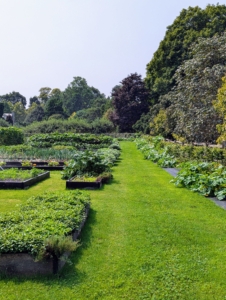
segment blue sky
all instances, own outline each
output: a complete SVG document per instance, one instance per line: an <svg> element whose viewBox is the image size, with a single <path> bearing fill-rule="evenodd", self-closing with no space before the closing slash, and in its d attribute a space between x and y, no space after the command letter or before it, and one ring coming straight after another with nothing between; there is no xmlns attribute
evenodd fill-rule
<svg viewBox="0 0 226 300"><path fill-rule="evenodd" d="M129 74L136 72L144 77L146 73L146 64L150 61L160 42L164 37L166 29L180 13L183 8L198 6L204 9L209 2L201 0L182 0L160 1L148 0L0 0L0 95L14 91L18 91L28 99L37 94L40 88L45 87L65 89L75 76L80 76L86 79L89 85L97 88L107 96L110 95L111 89ZM218 4L226 4L223 0ZM216 4L216 1L209 4Z"/></svg>

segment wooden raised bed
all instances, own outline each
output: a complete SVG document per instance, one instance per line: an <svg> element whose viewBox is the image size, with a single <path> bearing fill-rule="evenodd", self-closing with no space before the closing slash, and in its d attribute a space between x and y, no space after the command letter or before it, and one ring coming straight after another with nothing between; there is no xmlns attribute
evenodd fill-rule
<svg viewBox="0 0 226 300"><path fill-rule="evenodd" d="M48 258L48 259L40 261L35 261L32 256L27 253L1 253L0 258L0 272L1 272L7 275L27 276L46 275L55 274L61 270L65 264L65 260ZM85 212L84 218L80 225L78 229L74 230L71 235L71 236L74 241L77 240L81 233L81 231L86 221L89 211L90 207L87 205ZM67 252L62 257L66 259L71 253Z"/></svg>
<svg viewBox="0 0 226 300"><path fill-rule="evenodd" d="M57 166L50 166L49 167L48 162L44 161L31 161L32 165L33 166L22 166L21 162L15 161L10 161L6 162L6 165L2 166L3 169L14 168L15 168L27 170L32 168L32 167L49 171L58 170L63 170L64 166L64 162L59 162L59 165Z"/></svg>
<svg viewBox="0 0 226 300"><path fill-rule="evenodd" d="M75 181L72 179L76 178L76 176L72 178L71 179L66 181L66 188L73 189L78 189L76 188L85 189L97 189L101 187L102 185L102 179L99 179L94 182L82 181Z"/></svg>
<svg viewBox="0 0 226 300"><path fill-rule="evenodd" d="M46 172L41 174L36 177L29 179L25 181L0 181L0 189L23 189L35 184L41 181L50 177L50 172L48 171Z"/></svg>
<svg viewBox="0 0 226 300"><path fill-rule="evenodd" d="M34 164L37 166L48 166L48 162L46 161L31 161L30 160L31 164L35 165ZM22 166L21 162L19 161L7 161L5 166L12 165L18 166ZM60 161L59 164L59 166L64 166L64 162L62 161Z"/></svg>

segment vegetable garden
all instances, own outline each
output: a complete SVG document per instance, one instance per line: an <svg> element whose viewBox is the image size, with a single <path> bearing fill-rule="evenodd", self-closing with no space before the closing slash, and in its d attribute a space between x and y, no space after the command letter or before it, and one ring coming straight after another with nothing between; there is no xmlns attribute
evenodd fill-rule
<svg viewBox="0 0 226 300"><path fill-rule="evenodd" d="M24 144L13 146L2 146L1 152L0 188L19 188L18 182L37 177L44 172L40 168L40 159L44 152L51 153L52 160L41 162L47 164L50 169L60 165L64 164L63 170L61 174L62 179L72 179L72 185L65 184L65 188L90 187L90 177L95 176L97 182L107 182L112 178L111 169L118 158L120 154L118 142L110 137L104 136L97 136L86 134L81 135L75 134L54 134L50 135L40 135L32 136L26 140ZM57 260L68 251L74 248L71 240L71 244L67 237L77 229L83 221L84 217L84 211L89 203L88 197L80 192L71 193L65 192L60 194L43 194L28 199L26 203L21 205L20 209L14 213L0 216L3 233L0 238L0 253L4 254L13 253L27 253L32 255L36 259L40 258L44 259L57 257ZM70 154L70 160L59 161L58 158L63 157L55 154L65 150L65 147ZM5 156L9 152L14 155L14 161L6 160ZM13 265L14 273L20 274L18 266ZM76 180L74 176L79 180L81 186L73 186ZM0 261L0 269L6 272L9 267L2 266ZM30 154L33 161L23 160ZM50 152L51 146L57 147ZM40 149L44 150L39 157ZM52 271L57 272L56 268ZM87 182L84 178L88 178Z"/></svg>
<svg viewBox="0 0 226 300"><path fill-rule="evenodd" d="M65 190L65 182L60 171L51 171L51 178L26 190L1 190L0 208L8 213L1 215L0 223L10 231L5 234L12 235L11 244L7 244L7 237L2 244L5 250L17 251L15 247L19 246L22 251L30 252L36 259L56 255L60 257L65 249L78 249L70 257L71 263L64 267L59 276L11 279L1 274L0 289L0 296L5 299L59 299L198 299L225 299L225 275L223 262L226 238L225 211L208 201L201 195L182 188L178 189L170 181L172 177L152 162L142 159L143 154L139 153L132 142L123 141L120 162L116 168L111 161L109 167L114 176L110 185L106 185L100 189L87 192ZM90 202L89 195L91 199L91 210L82 234L80 248L77 242L62 240L58 237L66 236L79 224L79 220L83 219L85 206ZM101 153L109 150L94 150L93 154ZM75 205L74 196L78 199L78 207L74 210ZM43 224L44 230L40 230L37 224ZM77 175L82 180L88 175ZM77 174L79 159L75 169ZM95 176L87 176L90 181ZM81 156L78 150L75 157ZM61 224L56 229L54 224ZM10 219L13 224L7 224ZM155 149L159 147L157 141ZM91 164L83 163L87 167ZM12 199L19 199L19 203ZM18 229L18 237L15 233Z"/></svg>

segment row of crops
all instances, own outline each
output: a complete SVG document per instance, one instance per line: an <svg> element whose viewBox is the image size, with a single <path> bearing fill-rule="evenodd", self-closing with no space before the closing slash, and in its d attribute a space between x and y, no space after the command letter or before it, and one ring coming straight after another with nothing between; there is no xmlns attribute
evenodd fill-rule
<svg viewBox="0 0 226 300"><path fill-rule="evenodd" d="M143 153L145 158L157 163L160 167L169 168L175 167L179 170L176 177L170 181L178 187L185 187L195 192L197 192L205 196L215 197L219 200L224 200L226 197L226 166L221 163L225 158L226 154L224 149L202 147L186 146L165 143L163 137L154 137L156 138L138 139L136 141L137 148ZM202 155L198 154L202 153Z"/></svg>
<svg viewBox="0 0 226 300"><path fill-rule="evenodd" d="M90 134L76 134L68 133L62 134L54 133L52 134L40 134L34 135L28 138L23 144L15 145L4 145L0 146L0 159L5 160L19 159L22 160L33 160L37 159L46 160L54 159L59 160L65 160L72 159L75 151L92 150L96 150L101 148L105 148L120 149L117 140L111 137L102 135L97 136Z"/></svg>

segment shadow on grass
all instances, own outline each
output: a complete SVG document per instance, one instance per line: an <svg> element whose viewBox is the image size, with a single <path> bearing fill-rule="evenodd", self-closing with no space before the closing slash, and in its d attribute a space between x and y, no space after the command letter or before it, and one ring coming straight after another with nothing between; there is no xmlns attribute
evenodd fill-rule
<svg viewBox="0 0 226 300"><path fill-rule="evenodd" d="M114 163L114 167L119 165L121 163L122 159L120 158L118 158Z"/></svg>
<svg viewBox="0 0 226 300"><path fill-rule="evenodd" d="M70 287L73 283L73 285L78 284L83 281L86 277L86 275L83 271L76 269L76 266L82 258L84 254L85 249L89 248L92 242L92 229L96 222L96 211L91 208L86 222L82 230L79 240L80 247L75 251L77 252L70 254L69 261L58 274L54 275L29 277L26 276L14 277L2 274L0 274L0 280L3 282L11 282L15 284L19 284L27 282L36 282L44 284L48 286L50 285L52 286L57 285L55 286Z"/></svg>

